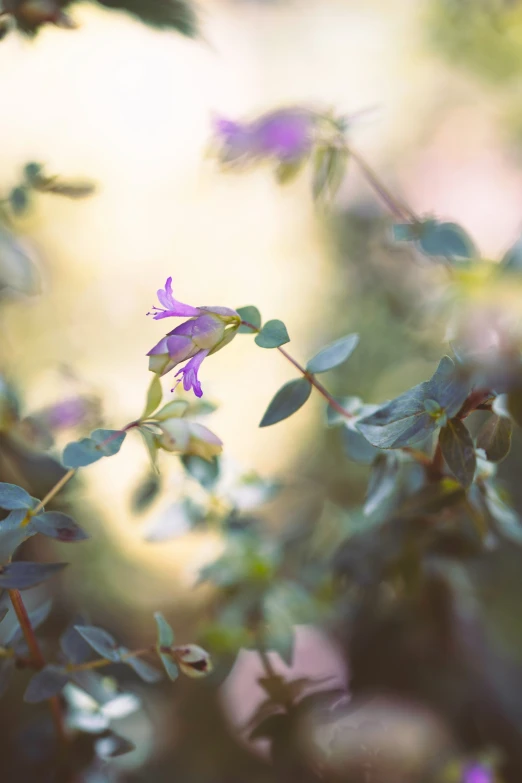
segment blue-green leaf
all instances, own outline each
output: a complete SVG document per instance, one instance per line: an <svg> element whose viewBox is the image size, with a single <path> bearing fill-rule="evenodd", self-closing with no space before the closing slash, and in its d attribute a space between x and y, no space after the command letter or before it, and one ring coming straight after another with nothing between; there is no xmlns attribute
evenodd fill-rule
<svg viewBox="0 0 522 783"><path fill-rule="evenodd" d="M119 646L113 637L107 632L99 627L91 626L85 626L77 625L73 627L93 649L101 656L115 662L121 659Z"/></svg>
<svg viewBox="0 0 522 783"><path fill-rule="evenodd" d="M10 191L9 196L9 201L14 214L19 215L26 211L29 204L29 193L26 187L21 186L17 186Z"/></svg>
<svg viewBox="0 0 522 783"><path fill-rule="evenodd" d="M24 701L28 703L38 703L47 700L60 693L69 680L68 676L64 670L54 665L48 665L40 671L33 675L26 689L24 696Z"/></svg>
<svg viewBox="0 0 522 783"><path fill-rule="evenodd" d="M129 649L122 647L120 647L119 651L122 662L130 666L143 681L149 683L156 683L162 679L162 675L160 671L144 660L138 657L129 655Z"/></svg>
<svg viewBox="0 0 522 783"><path fill-rule="evenodd" d="M439 438L439 442L444 459L448 467L455 477L464 488L469 487L472 483L476 467L476 456L473 441L469 432L463 423L458 419L451 419L446 426L442 428Z"/></svg>
<svg viewBox="0 0 522 783"><path fill-rule="evenodd" d="M44 512L32 517L30 525L37 532L62 542L76 542L85 540L89 538L88 534L69 516L61 512L52 512Z"/></svg>
<svg viewBox="0 0 522 783"><path fill-rule="evenodd" d="M165 619L161 612L155 612L154 617L157 627L157 648L170 647L174 644L174 633L169 623Z"/></svg>
<svg viewBox="0 0 522 783"><path fill-rule="evenodd" d="M19 486L7 483L0 483L0 507L6 510L27 509L33 508L37 502L23 489Z"/></svg>
<svg viewBox="0 0 522 783"><path fill-rule="evenodd" d="M511 447L512 429L512 423L510 419L502 416L493 415L492 414L479 431L476 442L477 448L483 449L488 460L492 462L500 462L508 455Z"/></svg>
<svg viewBox="0 0 522 783"><path fill-rule="evenodd" d="M97 429L91 433L91 438L96 444L103 456L112 456L118 453L125 439L127 434L125 431L117 430Z"/></svg>
<svg viewBox="0 0 522 783"><path fill-rule="evenodd" d="M394 240L398 242L418 240L419 234L419 224L415 223L403 223L393 225L392 230Z"/></svg>
<svg viewBox="0 0 522 783"><path fill-rule="evenodd" d="M246 307L237 308L236 311L240 316L241 320L252 325L256 329L260 329L262 322L261 315L257 307L253 306L244 306ZM237 331L237 333L245 333L252 334L253 330L249 327L242 324Z"/></svg>
<svg viewBox="0 0 522 783"><path fill-rule="evenodd" d="M84 438L79 441L68 444L65 448L62 461L65 467L73 469L87 466L97 461L105 456L111 456L115 454L119 451L127 433L123 431L107 430L98 429L94 431L89 438Z"/></svg>
<svg viewBox="0 0 522 783"><path fill-rule="evenodd" d="M0 567L0 589L14 589L23 590L37 585L45 581L67 565L66 563L55 563L49 564L26 562L16 562Z"/></svg>
<svg viewBox="0 0 522 783"><path fill-rule="evenodd" d="M522 271L522 236L515 243L505 254L500 263L500 268L510 271L518 272Z"/></svg>
<svg viewBox="0 0 522 783"><path fill-rule="evenodd" d="M272 425L289 417L303 406L310 396L311 390L311 383L305 378L301 378L289 382L282 387L276 394L270 403L260 423L259 427L264 427Z"/></svg>
<svg viewBox="0 0 522 783"><path fill-rule="evenodd" d="M359 341L359 335L354 333L341 338L327 346L317 353L307 364L307 370L312 373L322 373L337 367L348 359L356 347Z"/></svg>
<svg viewBox="0 0 522 783"><path fill-rule="evenodd" d="M267 322L262 328L260 332L256 335L255 340L256 344L262 348L273 349L288 343L290 340L285 324L276 318Z"/></svg>
<svg viewBox="0 0 522 783"><path fill-rule="evenodd" d="M165 670L170 680L175 681L179 674L179 670L176 664L170 654L164 653L160 653L159 656L161 660Z"/></svg>
<svg viewBox="0 0 522 783"><path fill-rule="evenodd" d="M428 220L423 224L420 235L419 242L420 248L426 255L433 256L440 256L451 259L454 258L462 258L469 259L474 257L478 254L472 241L465 231L458 224L447 222L440 223L433 220Z"/></svg>
<svg viewBox="0 0 522 783"><path fill-rule="evenodd" d="M181 461L185 469L189 475L201 484L205 489L210 490L215 484L219 477L220 469L219 459L216 456L209 460L204 459L196 455L182 455Z"/></svg>
<svg viewBox="0 0 522 783"><path fill-rule="evenodd" d="M28 162L24 167L24 176L28 184L32 185L41 177L43 169L42 165L36 162Z"/></svg>

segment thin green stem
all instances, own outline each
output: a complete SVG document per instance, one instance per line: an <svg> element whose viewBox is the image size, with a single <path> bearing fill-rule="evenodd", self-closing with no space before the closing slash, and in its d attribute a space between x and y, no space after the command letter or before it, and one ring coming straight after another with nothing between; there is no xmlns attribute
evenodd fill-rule
<svg viewBox="0 0 522 783"><path fill-rule="evenodd" d="M309 372L283 348L280 345L277 349L310 383L327 401L334 410L346 419L351 419L355 416L343 407L328 391L316 378L315 375ZM241 325L245 326L258 334L260 330L252 324L246 321L241 321Z"/></svg>
<svg viewBox="0 0 522 783"><path fill-rule="evenodd" d="M396 218L410 222L417 222L419 219L413 211L396 197L389 190L380 180L378 176L375 172L359 153L354 150L351 146L347 146L347 150L351 157L357 164L372 188L386 205L390 211Z"/></svg>

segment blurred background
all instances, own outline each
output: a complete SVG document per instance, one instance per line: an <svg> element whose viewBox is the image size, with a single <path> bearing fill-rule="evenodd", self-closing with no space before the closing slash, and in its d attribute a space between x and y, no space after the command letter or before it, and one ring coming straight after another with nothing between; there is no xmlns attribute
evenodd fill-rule
<svg viewBox="0 0 522 783"><path fill-rule="evenodd" d="M485 258L498 259L518 237L522 221L522 6L503 0L199 0L202 40L147 28L126 14L81 4L73 12L80 29L69 32L46 25L34 41L12 34L0 43L2 119L0 126L0 194L17 184L24 165L33 159L61 177L93 180L97 192L81 202L39 196L28 213L14 220L14 230L34 256L43 282L38 296L6 295L0 304L2 374L20 391L24 415L79 392L102 399L95 419L116 429L140 414L149 380L146 353L164 334L163 325L145 317L169 275L177 298L194 305L257 306L265 319L282 318L289 330L292 353L303 362L326 342L353 330L361 334L361 345L348 366L327 378L331 392L380 403L430 376L444 350L445 329L428 292L441 283L437 272L390 242L390 218L352 163L332 209L317 209L311 197L309 171L287 186L278 186L268 166L242 173L222 172L211 151L212 119L217 114L240 118L290 104L324 107L345 115L371 109L355 121L349 138L387 184L418 212L458 221L471 234ZM35 603L53 590L59 611L50 621L49 634L80 608L132 647L154 639L151 611L162 609L183 641L196 637L212 603L212 590L194 586L200 566L213 559L222 545L216 533L193 533L160 543L145 542L144 531L181 494L184 478L176 458L162 454L162 493L143 513L136 513L132 498L150 470L142 444L131 432L120 455L83 470L68 498L92 539L78 548L28 543L33 557L52 555L72 563L64 577L32 596ZM369 468L345 460L340 431L323 429L324 405L318 395L294 417L273 428L258 429L259 419L276 390L294 373L276 352L258 350L249 336L238 336L229 348L205 361L201 377L206 396L220 406L205 423L224 440L227 465L290 485L279 504L265 512L274 530L321 510L324 500L343 506L362 502ZM256 702L256 662L245 652L210 685L190 683L144 691L146 710L125 727L139 748L118 763L123 780L212 781L272 779L262 752L240 743L236 729ZM340 687L350 680L342 643L306 627L299 632L294 668L298 675L331 676ZM431 755L448 746L447 729L429 710L418 715L377 705L369 708L368 722L392 709L391 723L403 726L401 737L424 731L412 744ZM12 471L21 469L48 488L45 470L7 449L0 479L15 482ZM22 709L19 687L4 697L4 738ZM501 467L513 496L522 503L522 489L516 485L516 453ZM415 766L385 783L423 779ZM30 779L9 766L11 779ZM72 439L62 433L58 446Z"/></svg>

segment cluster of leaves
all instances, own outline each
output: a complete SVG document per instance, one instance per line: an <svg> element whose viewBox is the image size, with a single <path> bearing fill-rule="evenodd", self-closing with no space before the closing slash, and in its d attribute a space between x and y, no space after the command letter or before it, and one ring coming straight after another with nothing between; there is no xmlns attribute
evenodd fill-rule
<svg viewBox="0 0 522 783"><path fill-rule="evenodd" d="M101 5L111 10L125 11L145 24L156 28L176 31L186 36L195 37L197 33L197 19L192 3L188 0L97 0ZM34 36L43 26L50 24L67 29L74 29L77 25L67 12L76 0L3 0L2 9L2 38L7 33L11 25L27 35Z"/></svg>

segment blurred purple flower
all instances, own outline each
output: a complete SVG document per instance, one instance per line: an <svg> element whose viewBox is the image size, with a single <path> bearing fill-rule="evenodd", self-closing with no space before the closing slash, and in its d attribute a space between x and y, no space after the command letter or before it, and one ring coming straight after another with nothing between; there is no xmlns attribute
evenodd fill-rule
<svg viewBox="0 0 522 783"><path fill-rule="evenodd" d="M471 764L465 768L463 772L462 783L494 783L494 774L487 768L480 764Z"/></svg>
<svg viewBox="0 0 522 783"><path fill-rule="evenodd" d="M66 399L41 411L39 415L51 430L55 430L71 428L80 424L95 412L98 403L93 398L81 396Z"/></svg>
<svg viewBox="0 0 522 783"><path fill-rule="evenodd" d="M274 157L281 161L296 161L307 155L312 147L316 117L312 112L303 108L288 108L273 111L262 115L250 123L240 123L219 117L215 122L216 135L222 146L222 161L227 162L234 162L240 159Z"/></svg>
<svg viewBox="0 0 522 783"><path fill-rule="evenodd" d="M182 362L187 361L186 365L177 372L175 377L180 376L185 390L193 389L196 396L201 397L203 392L197 375L202 362L206 357L228 344L234 336L240 324L240 316L232 309L221 307L193 307L177 301L172 295L172 278L168 277L164 288L158 291L158 300L163 307L154 307L150 314L156 320L168 317L182 317L189 316L189 319L172 330L148 352L150 370L162 376Z"/></svg>

